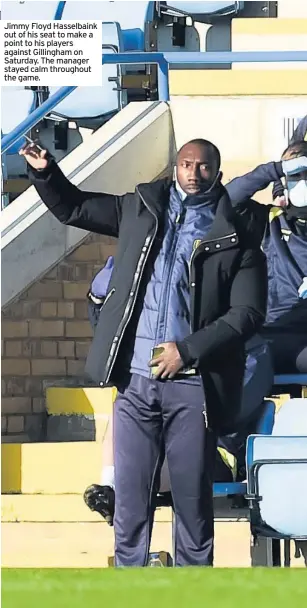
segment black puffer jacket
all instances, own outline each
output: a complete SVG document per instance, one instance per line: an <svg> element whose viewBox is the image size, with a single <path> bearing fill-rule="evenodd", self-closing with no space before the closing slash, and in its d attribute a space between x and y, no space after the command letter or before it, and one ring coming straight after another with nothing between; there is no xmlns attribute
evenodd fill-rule
<svg viewBox="0 0 307 608"><path fill-rule="evenodd" d="M236 215L225 188L220 185L208 197L208 201L215 197L217 204L216 216L211 229L204 240L191 255L190 274L190 304L193 333L177 345L186 366L197 362L204 382L208 420L209 425L222 434L233 431L233 424L240 401L245 361L244 344L261 326L265 316L267 292L267 277L265 256L254 241L253 228L245 219L245 215ZM30 172L30 176L41 198L50 210L62 223L109 236L118 237L118 243L115 264L107 295L87 360L86 371L101 387L110 381L117 383L120 376L118 364L121 342L132 315L139 292L144 269L163 220L165 207L168 203L170 184L164 180L137 186L135 192L120 196L81 191L69 182L56 164L52 161L44 172Z"/></svg>

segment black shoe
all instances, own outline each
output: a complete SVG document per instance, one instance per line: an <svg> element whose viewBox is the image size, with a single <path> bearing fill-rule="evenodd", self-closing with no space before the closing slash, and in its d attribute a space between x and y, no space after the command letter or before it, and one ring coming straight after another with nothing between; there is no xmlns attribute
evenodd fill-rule
<svg viewBox="0 0 307 608"><path fill-rule="evenodd" d="M115 493L113 489L109 486L104 486L93 484L86 489L84 493L84 500L87 506L93 511L99 512L102 516L110 526L113 526L113 522L115 507Z"/></svg>

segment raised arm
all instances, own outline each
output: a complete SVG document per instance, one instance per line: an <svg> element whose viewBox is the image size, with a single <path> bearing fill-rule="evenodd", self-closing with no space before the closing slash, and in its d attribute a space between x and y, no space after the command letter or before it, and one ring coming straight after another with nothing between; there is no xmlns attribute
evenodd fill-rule
<svg viewBox="0 0 307 608"><path fill-rule="evenodd" d="M118 235L123 197L110 194L82 191L68 180L54 160L49 158L45 150L40 150L32 146L28 146L21 152L27 161L30 181L34 186L43 202L58 220L62 223L100 234L117 237Z"/></svg>
<svg viewBox="0 0 307 608"><path fill-rule="evenodd" d="M252 197L253 197L256 192L264 189L269 186L270 183L278 181L283 176L282 163L280 162L269 162L271 163L261 164L252 171L240 177L235 178L225 186L234 207L243 203Z"/></svg>

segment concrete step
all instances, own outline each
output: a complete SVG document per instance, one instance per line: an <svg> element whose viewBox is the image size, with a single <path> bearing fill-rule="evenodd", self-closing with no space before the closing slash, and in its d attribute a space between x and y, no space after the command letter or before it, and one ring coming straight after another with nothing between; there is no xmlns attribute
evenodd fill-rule
<svg viewBox="0 0 307 608"><path fill-rule="evenodd" d="M66 522L67 523L79 522L88 523L95 523L103 522L102 517L97 513L90 510L85 504L81 494L69 494L49 495L45 494L37 495L33 494L9 495L2 495L1 506L1 518L2 522L11 523L23 522L60 523ZM156 510L156 521L171 522L171 508L161 508Z"/></svg>
<svg viewBox="0 0 307 608"><path fill-rule="evenodd" d="M105 523L73 523L67 524L50 523L46 524L38 523L3 523L2 528L2 567L10 568L99 568L108 566L108 558L114 555L114 531ZM215 542L214 563L215 567L250 567L250 541L249 524L245 522L233 524L222 522L215 526ZM172 553L171 525L167 522L155 522L151 546L151 551L168 551ZM294 559L294 543L291 543L292 567L304 567L303 559Z"/></svg>
<svg viewBox="0 0 307 608"><path fill-rule="evenodd" d="M74 494L82 494L87 486L93 483L99 483L103 464L102 457L102 446L99 442L78 441L72 442L13 444L5 444L1 446L2 487L1 494L43 494L47 495Z"/></svg>
<svg viewBox="0 0 307 608"><path fill-rule="evenodd" d="M88 485L99 482L102 464L102 448L100 443L94 442L69 442L20 444L2 444L2 493L29 494L62 494L66 493L81 494Z"/></svg>
<svg viewBox="0 0 307 608"><path fill-rule="evenodd" d="M49 442L86 441L96 441L102 443L107 428L109 417L112 413L113 404L116 397L116 388L108 388L102 389L94 387L79 387L51 386L46 388L46 408L48 413L46 439Z"/></svg>
<svg viewBox="0 0 307 608"><path fill-rule="evenodd" d="M12 523L22 522L61 523L65 522L70 523L76 522L91 523L97 523L103 521L101 517L98 513L90 511L84 502L81 494L60 494L56 495L38 494L22 494L18 495L7 494L2 495L1 506L1 522ZM248 511L244 509L231 509L231 502L225 499L215 499L214 503L215 517L215 521L225 521L240 522L248 520ZM172 516L171 508L166 507L156 509L155 521L162 522L171 522Z"/></svg>
<svg viewBox="0 0 307 608"><path fill-rule="evenodd" d="M10 568L96 568L107 567L109 557L114 555L114 530L104 523L3 523L2 528L2 566ZM215 542L215 566L220 567L250 567L250 543L249 524L245 522L233 524L221 522L216 525ZM156 522L153 529L153 536L151 546L151 551L168 551L172 553L171 523L167 522Z"/></svg>
<svg viewBox="0 0 307 608"><path fill-rule="evenodd" d="M3 494L44 494L48 495L57 494L82 494L88 485L99 482L103 464L102 459L102 442L107 423L108 414L96 414L102 416L101 425L103 429L101 436L94 441L81 441L33 443L14 443L2 444L1 449L2 456L1 460L2 480L1 490ZM112 404L109 399L106 411L112 412ZM67 411L69 416L68 407L73 408L72 401L67 400ZM59 412L59 417L63 416Z"/></svg>

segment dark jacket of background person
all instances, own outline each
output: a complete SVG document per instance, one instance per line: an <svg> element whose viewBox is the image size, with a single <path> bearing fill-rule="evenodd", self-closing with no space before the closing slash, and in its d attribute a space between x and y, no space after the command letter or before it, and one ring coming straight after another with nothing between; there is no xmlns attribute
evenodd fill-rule
<svg viewBox="0 0 307 608"><path fill-rule="evenodd" d="M266 317L266 322L271 323L290 311L294 306L299 304L298 289L302 281L303 276L307 276L307 223L300 220L292 215L290 210L270 205L262 205L250 199L257 191L265 189L271 182L281 178L283 174L281 162L259 165L255 170L241 177L235 179L226 186L233 205L241 213L247 213L252 223L258 229L253 233L262 239L262 246L268 260L268 279L269 283L268 296L268 307ZM241 201L236 194L238 190L246 199Z"/></svg>
<svg viewBox="0 0 307 608"><path fill-rule="evenodd" d="M283 208L259 204L248 199L258 190L264 189L272 182L282 177L282 170L281 163L270 163L257 167L254 171L232 181L227 187L232 203L242 210L247 210L252 222L257 226L257 235L263 235L263 249L267 257L268 269L268 304L263 336L270 341L275 373L307 372L307 299L299 298L298 291L304 276L307 276L307 220L301 220L292 214L291 208ZM235 197L238 190L245 194L246 200L242 202Z"/></svg>
<svg viewBox="0 0 307 608"><path fill-rule="evenodd" d="M206 394L206 406L209 426L223 433L231 432L241 395L245 361L244 343L261 328L265 316L267 292L267 277L265 256L254 242L251 226L246 227L245 217L234 213L226 190L220 185L215 221L205 239L192 254L190 269L191 311L191 335L176 345L185 366L197 365L202 376ZM120 371L116 365L122 339L131 318L139 291L144 269L169 200L170 184L167 180L137 186L135 192L120 196L87 192L83 192L69 182L55 162L51 162L43 172L30 171L30 177L40 196L52 213L63 223L101 234L118 237L117 253L108 293L101 312L86 364L86 371L101 387L110 381L117 385L120 381Z"/></svg>

